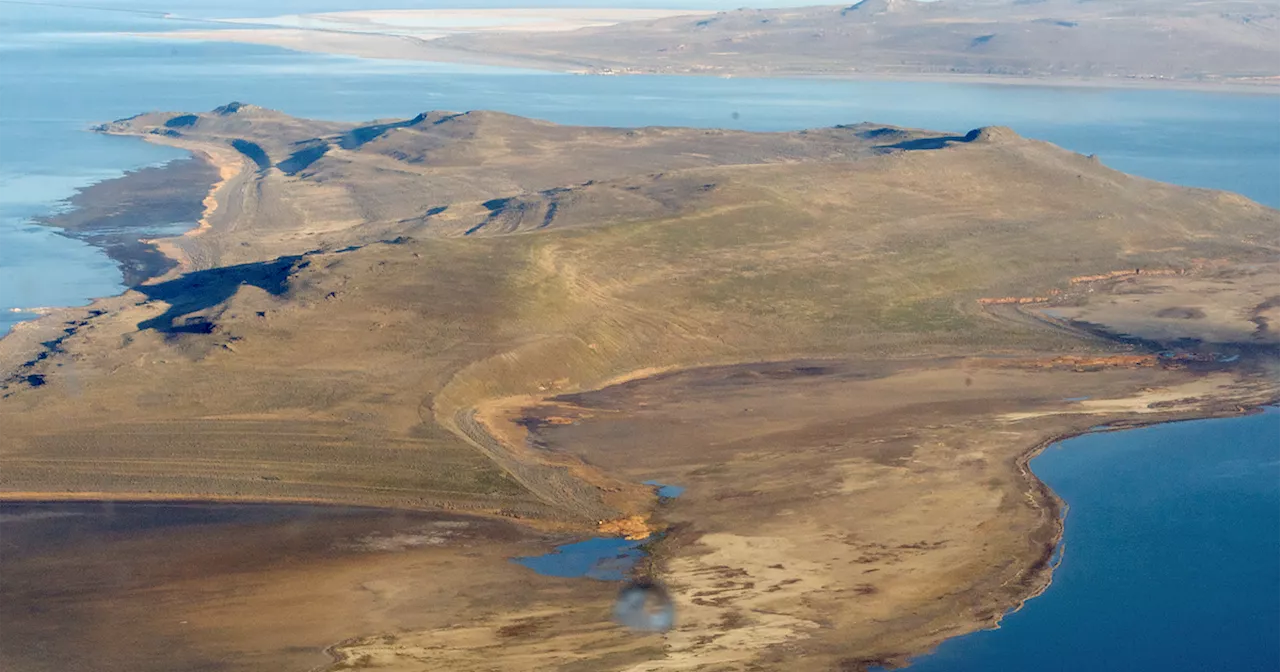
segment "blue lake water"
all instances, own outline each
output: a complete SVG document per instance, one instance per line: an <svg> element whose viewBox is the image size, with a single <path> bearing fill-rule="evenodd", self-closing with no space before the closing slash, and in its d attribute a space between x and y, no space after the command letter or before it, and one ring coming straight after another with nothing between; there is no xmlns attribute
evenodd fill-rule
<svg viewBox="0 0 1280 672"><path fill-rule="evenodd" d="M588 578L607 581L622 581L644 554L639 547L646 542L612 538L599 537L556 547L552 552L543 555L514 558L514 561L543 575L566 578Z"/></svg>
<svg viewBox="0 0 1280 672"><path fill-rule="evenodd" d="M657 481L650 480L643 483L646 485L655 486L657 494L660 498L667 499L678 497L686 490L683 486L664 484Z"/></svg>
<svg viewBox="0 0 1280 672"><path fill-rule="evenodd" d="M1069 671L1272 672L1280 669L1280 408L1249 417L1176 423L1126 431L1089 434L1057 443L1031 461L1032 470L1069 504L1062 560L1046 592L1005 618L999 629L950 640L908 668L909 672Z"/></svg>

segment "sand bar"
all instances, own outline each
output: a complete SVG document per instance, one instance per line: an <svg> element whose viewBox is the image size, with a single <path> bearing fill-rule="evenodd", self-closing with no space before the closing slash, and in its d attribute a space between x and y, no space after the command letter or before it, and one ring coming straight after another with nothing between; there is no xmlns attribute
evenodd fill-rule
<svg viewBox="0 0 1280 672"><path fill-rule="evenodd" d="M339 37L379 36L386 39L380 58L416 58L393 55L395 44L403 44L402 38L429 40L463 33L501 33L505 32L542 33L571 31L586 28L610 26L629 21L649 21L676 16L700 16L714 13L706 10L597 8L515 8L500 9L376 10L284 15L262 18L234 18L214 21L236 27L211 30L188 30L131 34L137 36L179 39L214 40L267 44L296 49L304 37L317 40L316 48L302 50L335 53L352 53L336 45L347 44L347 40L333 42Z"/></svg>

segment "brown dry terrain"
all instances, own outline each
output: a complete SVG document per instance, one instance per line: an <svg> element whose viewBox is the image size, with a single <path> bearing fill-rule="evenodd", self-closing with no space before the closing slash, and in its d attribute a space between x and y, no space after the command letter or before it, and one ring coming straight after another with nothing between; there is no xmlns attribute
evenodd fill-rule
<svg viewBox="0 0 1280 672"><path fill-rule="evenodd" d="M373 632L400 627L439 627L466 614L487 609L483 594L462 594L440 589L450 582L474 582L478 571L510 601L527 600L518 567L504 558L538 551L539 536L508 522L447 514L315 506L79 503L18 503L0 505L0 558L5 572L0 585L0 668L28 672L171 672L175 670L310 670L332 662L322 649L356 631ZM565 583L585 599L610 592L592 582Z"/></svg>
<svg viewBox="0 0 1280 672"><path fill-rule="evenodd" d="M1280 81L1280 5L1274 0L1218 0L1214 2L1143 0L1120 3L1079 2L1072 0L972 0L929 2L911 0L866 0L848 5L771 9L748 9L626 21L562 32L528 29L516 24L493 30L441 31L428 27L406 33L404 24L380 24L380 12L357 12L314 15L310 25L285 24L215 30L165 32L165 38L213 39L275 45L294 49L387 58L461 62L609 74L693 74L727 76L988 78L992 81L1043 81L1170 86L1206 84L1275 85ZM430 22L436 13L429 10L420 13Z"/></svg>
<svg viewBox="0 0 1280 672"><path fill-rule="evenodd" d="M0 498L227 498L332 502L471 513L517 520L544 542L635 515L666 531L647 570L670 584L681 610L680 627L664 636L635 637L607 625L608 594L494 561L512 554L502 543L485 548L486 575L440 574L460 600L430 623L401 613L352 625L335 654L338 668L488 670L858 669L926 650L945 638L984 627L1047 584L1060 504L1025 468L1025 459L1046 441L1094 426L1237 412L1277 398L1273 314L1280 214L1233 194L1174 187L1118 173L1089 158L994 127L960 137L867 125L770 134L674 129L576 129L493 113L440 114L362 125L310 122L235 103L205 115L151 113L103 127L201 151L223 169L199 230L159 244L181 252L185 268L90 307L51 314L0 341L6 380L0 394ZM350 616L338 608L307 626L318 644ZM658 504L647 479L688 486L681 499ZM248 596L246 604L283 615L285 607ZM1052 298L1051 302L985 302L990 297ZM404 600L447 585L427 581Z"/></svg>

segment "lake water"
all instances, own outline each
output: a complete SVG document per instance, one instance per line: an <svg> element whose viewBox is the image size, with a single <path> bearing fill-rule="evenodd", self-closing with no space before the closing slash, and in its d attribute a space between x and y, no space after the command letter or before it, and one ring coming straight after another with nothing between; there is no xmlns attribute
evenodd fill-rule
<svg viewBox="0 0 1280 672"><path fill-rule="evenodd" d="M1049 588L1019 611L1006 616L999 629L950 640L908 668L909 672L987 672L999 670L1054 670L1200 672L1208 670L1270 672L1280 669L1280 408L1249 417L1176 423L1126 431L1090 434L1057 443L1031 461L1032 470L1068 503L1063 557Z"/></svg>
<svg viewBox="0 0 1280 672"><path fill-rule="evenodd" d="M553 551L543 555L520 557L513 560L541 575L568 578L588 578L607 581L622 581L644 554L640 548L645 542L614 538L599 537L556 547Z"/></svg>
<svg viewBox="0 0 1280 672"><path fill-rule="evenodd" d="M910 83L655 77L590 77L424 63L380 61L297 53L267 47L123 37L111 32L146 32L212 24L161 19L158 12L175 7L158 0L90 3L113 10L0 4L0 191L0 335L30 314L10 310L40 306L75 305L122 290L119 271L100 251L28 223L32 216L49 212L78 187L139 167L161 163L180 155L176 151L130 139L98 136L86 131L89 125L149 110L206 110L236 99L304 116L352 120L410 116L427 109L494 109L566 123L610 125L682 125L780 130L869 121L958 132L997 123L1084 153L1095 153L1115 168L1170 182L1234 190L1271 206L1280 206L1280 96L1161 91ZM265 16L295 11L352 8L354 3L334 0L318 3L203 0L180 5L181 16ZM388 0L379 7L422 5ZM688 6L716 7L712 0Z"/></svg>

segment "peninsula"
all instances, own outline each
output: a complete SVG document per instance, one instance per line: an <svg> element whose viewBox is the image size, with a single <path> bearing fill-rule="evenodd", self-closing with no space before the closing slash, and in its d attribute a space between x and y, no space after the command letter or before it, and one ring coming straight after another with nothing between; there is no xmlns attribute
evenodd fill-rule
<svg viewBox="0 0 1280 672"><path fill-rule="evenodd" d="M274 576L265 589L202 610L217 592L198 593L153 619L157 633L203 617L227 661L252 648L255 664L306 669L327 646L335 669L858 670L900 663L948 638L986 627L1049 584L1062 503L1027 470L1026 459L1054 439L1091 429L1242 412L1277 399L1280 345L1280 213L1234 194L1166 185L1114 171L1097 160L993 126L958 135L866 124L773 133L676 128L575 128L493 112L438 113L361 124L313 121L235 102L206 113L154 112L102 125L99 130L189 149L205 168L180 163L169 187L155 169L103 191L111 199L137 186L185 215L202 199L193 230L144 243L171 262L138 265L133 289L84 308L56 310L0 339L0 499L214 500L329 503L427 511L478 521L467 536L421 551L401 582L351 585L351 599L377 603L352 624L339 604L294 623L292 595L344 582L350 567ZM669 586L682 609L675 631L637 637L607 624L611 586L535 575L508 560L515 551L595 534L653 534L650 572ZM647 480L684 486L681 498L660 502ZM291 622L290 638L262 639L262 621ZM96 218L66 214L91 241Z"/></svg>

